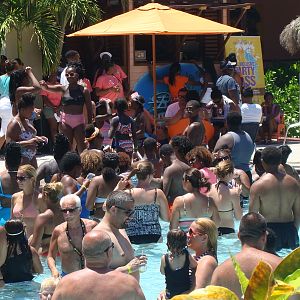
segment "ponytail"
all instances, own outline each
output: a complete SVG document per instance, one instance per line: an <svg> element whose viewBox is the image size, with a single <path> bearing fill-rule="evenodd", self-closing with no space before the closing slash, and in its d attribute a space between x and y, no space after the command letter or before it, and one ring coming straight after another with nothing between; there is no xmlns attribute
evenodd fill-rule
<svg viewBox="0 0 300 300"><path fill-rule="evenodd" d="M207 190L206 192L210 191L211 185L211 184L201 171L195 168L189 168L185 173L185 178L191 183L192 187L198 189L202 188L206 188Z"/></svg>

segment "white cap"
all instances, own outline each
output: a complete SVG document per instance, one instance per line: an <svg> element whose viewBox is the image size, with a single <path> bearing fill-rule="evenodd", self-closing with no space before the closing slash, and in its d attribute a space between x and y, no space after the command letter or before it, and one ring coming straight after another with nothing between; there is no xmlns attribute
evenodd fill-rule
<svg viewBox="0 0 300 300"><path fill-rule="evenodd" d="M103 52L101 53L100 54L100 58L101 60L103 56L106 55L107 55L111 58L112 58L112 54L109 52Z"/></svg>

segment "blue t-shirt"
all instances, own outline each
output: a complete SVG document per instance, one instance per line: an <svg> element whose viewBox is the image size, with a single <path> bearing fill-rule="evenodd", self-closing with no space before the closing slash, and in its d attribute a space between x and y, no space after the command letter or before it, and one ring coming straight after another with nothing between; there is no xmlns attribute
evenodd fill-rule
<svg viewBox="0 0 300 300"><path fill-rule="evenodd" d="M236 92L237 98L239 98L239 86L233 77L232 77L228 75L223 75L219 77L216 83L217 88L221 91L222 94L229 98L230 98L229 94L229 90L230 91Z"/></svg>
<svg viewBox="0 0 300 300"><path fill-rule="evenodd" d="M9 98L9 88L10 76L9 76L5 74L0 76L0 97L4 97L4 96Z"/></svg>

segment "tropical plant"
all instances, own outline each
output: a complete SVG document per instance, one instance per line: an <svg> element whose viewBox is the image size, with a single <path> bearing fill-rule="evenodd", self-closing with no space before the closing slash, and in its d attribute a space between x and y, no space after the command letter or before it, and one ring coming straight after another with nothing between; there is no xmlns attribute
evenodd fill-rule
<svg viewBox="0 0 300 300"><path fill-rule="evenodd" d="M285 122L287 126L288 125L294 123L299 122L300 116L299 105L300 107L299 90L299 84L298 80L300 71L300 62L286 65L275 66L266 71L265 76L266 86L266 90L270 92L274 95L274 102L278 104L284 113ZM289 135L296 137L300 137L300 129L298 126L297 128L293 128L289 131Z"/></svg>
<svg viewBox="0 0 300 300"><path fill-rule="evenodd" d="M49 7L45 7L40 1L30 0L7 0L1 2L0 17L0 48L4 45L7 34L13 30L16 30L17 40L17 49L18 57L22 57L22 39L24 30L29 29L31 26L33 30L33 34L37 39L38 45L41 50L44 59L42 67L44 72L50 71L52 65L56 63L60 59L57 56L57 46L62 35L61 31L57 25L54 17L51 13Z"/></svg>
<svg viewBox="0 0 300 300"><path fill-rule="evenodd" d="M38 45L42 54L42 65L43 73L48 73L57 68L60 60L65 31L67 26L74 30L80 28L86 24L93 23L100 20L100 10L96 0L7 0L1 2L0 19L0 49L5 42L6 34L15 29L17 36L17 46L18 56L22 58L22 36L25 29L33 27L33 36L37 37Z"/></svg>

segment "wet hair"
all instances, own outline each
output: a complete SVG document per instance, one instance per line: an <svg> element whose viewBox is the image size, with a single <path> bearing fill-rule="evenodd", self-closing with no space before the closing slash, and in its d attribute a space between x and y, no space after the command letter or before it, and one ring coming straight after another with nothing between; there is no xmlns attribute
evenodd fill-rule
<svg viewBox="0 0 300 300"><path fill-rule="evenodd" d="M187 247L187 236L185 232L183 230L179 229L172 229L174 230L170 230L167 234L167 243L168 249L171 253L174 256L183 254L184 251Z"/></svg>
<svg viewBox="0 0 300 300"><path fill-rule="evenodd" d="M262 151L261 160L264 162L268 165L278 166L281 162L281 152L277 147L273 146L266 146Z"/></svg>
<svg viewBox="0 0 300 300"><path fill-rule="evenodd" d="M240 222L239 231L239 238L242 244L242 245L248 242L254 243L258 241L258 240L262 235L266 233L267 229L267 224L265 219L261 214L253 212L249 213L248 213L243 216Z"/></svg>
<svg viewBox="0 0 300 300"><path fill-rule="evenodd" d="M15 94L18 87L23 86L24 79L28 76L24 69L20 70L16 70L12 72L10 76L9 87L9 96L11 103L14 103L15 101Z"/></svg>
<svg viewBox="0 0 300 300"><path fill-rule="evenodd" d="M118 168L119 164L119 157L117 153L111 152L105 152L103 158L102 163L103 161L103 167L106 168L113 168L111 169L116 170Z"/></svg>
<svg viewBox="0 0 300 300"><path fill-rule="evenodd" d="M249 88L243 89L242 94L243 97L248 98L253 97L254 93L253 95L253 91L251 87L247 87Z"/></svg>
<svg viewBox="0 0 300 300"><path fill-rule="evenodd" d="M128 109L128 105L127 100L123 98L120 98L116 100L115 103L115 109L119 112L123 112Z"/></svg>
<svg viewBox="0 0 300 300"><path fill-rule="evenodd" d="M204 187L207 189L207 193L210 190L211 186L211 184L201 171L195 168L190 168L185 171L183 177L185 181L189 181L191 184L193 188L199 189Z"/></svg>
<svg viewBox="0 0 300 300"><path fill-rule="evenodd" d="M29 255L30 259L32 257L32 253L28 244L28 241L26 237L24 225L22 221L18 219L11 219L6 222L4 226L6 233L7 241L8 245L7 250L7 258L15 256L20 255L19 250L21 250L21 253Z"/></svg>
<svg viewBox="0 0 300 300"><path fill-rule="evenodd" d="M84 78L85 71L82 64L79 62L72 62L67 65L67 69L71 69L71 68L75 70L75 71L78 75L79 80Z"/></svg>
<svg viewBox="0 0 300 300"><path fill-rule="evenodd" d="M270 96L273 98L274 98L274 95L270 92L265 92L264 97L265 101L267 97Z"/></svg>
<svg viewBox="0 0 300 300"><path fill-rule="evenodd" d="M289 156L292 152L291 148L287 145L282 145L277 148L281 151L281 162L282 164L286 164Z"/></svg>
<svg viewBox="0 0 300 300"><path fill-rule="evenodd" d="M146 178L154 173L154 167L152 163L148 161L142 161L137 164L136 168L133 169L128 176L129 179L135 175L137 176L138 180L146 180Z"/></svg>
<svg viewBox="0 0 300 300"><path fill-rule="evenodd" d="M176 76L177 73L181 71L181 66L179 62L175 62L172 64L171 65L169 69L169 81L170 85L174 86L176 84L175 80Z"/></svg>
<svg viewBox="0 0 300 300"><path fill-rule="evenodd" d="M77 55L79 55L79 52L75 50L70 50L65 53L65 58L68 59L73 58Z"/></svg>
<svg viewBox="0 0 300 300"><path fill-rule="evenodd" d="M53 149L53 154L54 158L56 161L60 161L65 154L70 150L70 144L68 138L62 133L57 133L55 136L54 144Z"/></svg>
<svg viewBox="0 0 300 300"><path fill-rule="evenodd" d="M222 161L217 164L216 169L216 174L218 178L223 178L228 175L233 173L234 171L234 167L232 161L228 160L229 161Z"/></svg>
<svg viewBox="0 0 300 300"><path fill-rule="evenodd" d="M27 177L35 179L33 181L33 183L34 185L37 177L37 172L35 168L31 165L27 164L24 165L21 165L18 169L18 171L21 171L25 173Z"/></svg>
<svg viewBox="0 0 300 300"><path fill-rule="evenodd" d="M127 153L123 152L118 152L119 162L120 173L123 173L129 170L131 165L131 159L129 155Z"/></svg>
<svg viewBox="0 0 300 300"><path fill-rule="evenodd" d="M195 158L196 158L202 162L203 167L211 167L212 165L213 157L211 153L206 147L202 146L197 146L188 152L186 156L186 160L189 161Z"/></svg>
<svg viewBox="0 0 300 300"><path fill-rule="evenodd" d="M34 94L30 93L27 93L23 94L18 102L17 107L19 112L22 108L23 109L34 106L34 104L36 97Z"/></svg>
<svg viewBox="0 0 300 300"><path fill-rule="evenodd" d="M188 152L193 148L193 146L190 140L185 136L174 136L171 140L171 144L174 150L174 147L182 157L185 157Z"/></svg>
<svg viewBox="0 0 300 300"><path fill-rule="evenodd" d="M73 168L77 166L81 166L81 161L80 157L78 153L73 151L68 151L62 158L59 164L59 166L60 170L64 173L67 173L73 170Z"/></svg>
<svg viewBox="0 0 300 300"><path fill-rule="evenodd" d="M108 196L106 202L106 206L109 210L112 206L121 206L121 207L127 202L134 202L134 199L131 194L128 193L123 191L112 191Z"/></svg>
<svg viewBox="0 0 300 300"><path fill-rule="evenodd" d="M19 143L12 141L10 142L8 142L5 147L5 161L8 171L17 171L21 163L21 146Z"/></svg>
<svg viewBox="0 0 300 300"><path fill-rule="evenodd" d="M162 156L172 156L170 155L174 154L174 152L173 147L169 144L165 144L161 146L159 150L159 154L160 158Z"/></svg>
<svg viewBox="0 0 300 300"><path fill-rule="evenodd" d="M156 150L157 148L157 143L156 139L152 138L153 137L149 137L145 139L143 144L144 146L145 151L148 152L152 152Z"/></svg>
<svg viewBox="0 0 300 300"><path fill-rule="evenodd" d="M218 232L217 227L213 221L207 218L199 218L193 222L197 225L198 229L201 234L207 234L208 238L208 242L207 246L209 251L213 251L217 256L217 246Z"/></svg>
<svg viewBox="0 0 300 300"><path fill-rule="evenodd" d="M48 183L44 185L43 189L43 193L47 194L48 197L51 202L55 204L59 202L63 193L64 186L63 185L61 182L57 182L53 183Z"/></svg>
<svg viewBox="0 0 300 300"><path fill-rule="evenodd" d="M218 99L222 99L222 93L217 87L213 87L212 90L211 95L211 99L214 100Z"/></svg>
<svg viewBox="0 0 300 300"><path fill-rule="evenodd" d="M86 150L82 152L80 156L81 161L82 171L81 172L83 177L86 177L89 173L100 174L102 169L102 156L100 152L93 150Z"/></svg>
<svg viewBox="0 0 300 300"><path fill-rule="evenodd" d="M64 196L60 199L60 207L62 207L63 203L66 201L71 200L75 202L75 206L78 208L81 208L82 207L80 197L75 194L68 194Z"/></svg>
<svg viewBox="0 0 300 300"><path fill-rule="evenodd" d="M238 129L241 125L242 121L242 117L240 113L239 112L231 111L233 112L229 112L226 119L228 127L234 129Z"/></svg>
<svg viewBox="0 0 300 300"><path fill-rule="evenodd" d="M185 98L186 102L191 101L189 100L194 100L200 102L200 97L198 91L194 90L189 90L187 93Z"/></svg>

